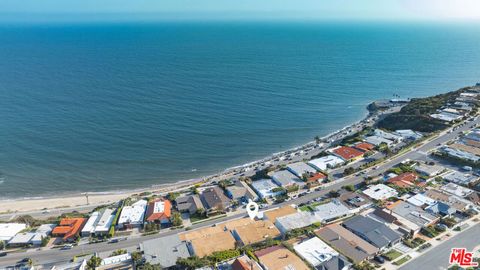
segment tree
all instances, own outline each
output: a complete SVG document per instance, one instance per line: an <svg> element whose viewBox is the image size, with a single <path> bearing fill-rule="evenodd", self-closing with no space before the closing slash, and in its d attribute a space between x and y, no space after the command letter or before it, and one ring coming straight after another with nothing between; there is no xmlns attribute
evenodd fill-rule
<svg viewBox="0 0 480 270"><path fill-rule="evenodd" d="M142 260L143 256L142 256L141 252L135 251L131 253L132 260L137 264L139 264Z"/></svg>
<svg viewBox="0 0 480 270"><path fill-rule="evenodd" d="M314 139L316 144L320 144L321 142L321 140L319 136L315 136Z"/></svg>
<svg viewBox="0 0 480 270"><path fill-rule="evenodd" d="M170 192L169 194L168 192L167 198L171 201L175 201L177 197L178 198L180 194L179 192Z"/></svg>
<svg viewBox="0 0 480 270"><path fill-rule="evenodd" d="M183 223L183 219L182 221L181 214L179 212L175 211L172 214L171 221L173 226L177 227L182 225Z"/></svg>
<svg viewBox="0 0 480 270"><path fill-rule="evenodd" d="M3 250L5 247L5 242L2 240L0 240L0 250Z"/></svg>
<svg viewBox="0 0 480 270"><path fill-rule="evenodd" d="M94 255L87 261L87 269L93 270L101 264L102 260L101 258Z"/></svg>
<svg viewBox="0 0 480 270"><path fill-rule="evenodd" d="M332 198L336 198L340 196L340 193L337 191L332 190L332 191L329 192L329 196Z"/></svg>
<svg viewBox="0 0 480 270"><path fill-rule="evenodd" d="M344 189L348 191L353 192L355 189L354 185L350 185L352 184L348 185L347 185L343 187Z"/></svg>
<svg viewBox="0 0 480 270"><path fill-rule="evenodd" d="M123 249L119 249L114 251L113 251L110 256L111 257L120 255L128 253L127 252L127 250Z"/></svg>
<svg viewBox="0 0 480 270"><path fill-rule="evenodd" d="M183 258L178 258L176 264L177 262L177 265L185 267L187 269L195 269L200 268L205 266L210 265L211 262L208 259L204 258L200 258L197 256L191 256L193 257Z"/></svg>
<svg viewBox="0 0 480 270"><path fill-rule="evenodd" d="M193 186L191 187L190 188L191 192L194 194L199 194L198 187L197 186Z"/></svg>
<svg viewBox="0 0 480 270"><path fill-rule="evenodd" d="M343 174L345 175L349 175L354 173L355 171L356 170L352 167L347 167L346 169L345 167Z"/></svg>
<svg viewBox="0 0 480 270"><path fill-rule="evenodd" d="M142 270L160 270L163 268L158 264L151 264L147 262L147 263L144 264L144 265L137 267L137 269Z"/></svg>

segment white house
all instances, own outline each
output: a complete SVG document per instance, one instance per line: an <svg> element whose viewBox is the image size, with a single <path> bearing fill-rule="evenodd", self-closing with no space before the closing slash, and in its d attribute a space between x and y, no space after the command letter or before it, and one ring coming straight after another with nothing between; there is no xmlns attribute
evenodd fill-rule
<svg viewBox="0 0 480 270"><path fill-rule="evenodd" d="M118 220L118 225L123 228L131 228L138 227L142 226L148 202L145 200L140 200L136 202L129 206L124 206Z"/></svg>
<svg viewBox="0 0 480 270"><path fill-rule="evenodd" d="M398 194L396 190L383 184L376 184L378 185L371 186L367 189L363 191L364 194L371 198L375 200L385 200L391 197L395 197L399 195Z"/></svg>
<svg viewBox="0 0 480 270"><path fill-rule="evenodd" d="M294 245L294 250L304 259L312 265L316 267L327 261L340 254L337 252L324 242L317 237L313 237L313 238L306 240Z"/></svg>
<svg viewBox="0 0 480 270"><path fill-rule="evenodd" d="M327 155L329 156L326 156L315 159L309 161L308 164L309 165L316 169L320 171L326 171L328 167L329 168L334 168L343 164L344 164L344 161L340 158L336 156L332 155Z"/></svg>

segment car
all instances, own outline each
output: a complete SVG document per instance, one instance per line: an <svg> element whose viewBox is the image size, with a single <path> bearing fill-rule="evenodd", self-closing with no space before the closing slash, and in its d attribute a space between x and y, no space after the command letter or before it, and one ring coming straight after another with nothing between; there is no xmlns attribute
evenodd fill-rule
<svg viewBox="0 0 480 270"><path fill-rule="evenodd" d="M4 257L8 255L7 254L6 252L0 252L0 257Z"/></svg>
<svg viewBox="0 0 480 270"><path fill-rule="evenodd" d="M119 241L119 239L110 239L112 240L108 241L109 244L116 243L120 242Z"/></svg>
<svg viewBox="0 0 480 270"><path fill-rule="evenodd" d="M66 244L60 249L63 250L67 250L72 249L73 245L71 244Z"/></svg>
<svg viewBox="0 0 480 270"><path fill-rule="evenodd" d="M382 264L385 262L385 259L381 256L378 255L374 257L374 260L379 263Z"/></svg>
<svg viewBox="0 0 480 270"><path fill-rule="evenodd" d="M31 259L27 257L25 258L24 258L21 260L16 263L22 264L23 263L28 263L30 260Z"/></svg>

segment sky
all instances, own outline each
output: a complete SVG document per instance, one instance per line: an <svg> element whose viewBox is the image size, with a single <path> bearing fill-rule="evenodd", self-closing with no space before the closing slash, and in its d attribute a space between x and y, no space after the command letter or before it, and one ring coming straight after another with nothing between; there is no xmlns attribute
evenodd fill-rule
<svg viewBox="0 0 480 270"><path fill-rule="evenodd" d="M191 19L198 20L232 19L239 20L266 19L281 20L285 19L306 20L398 20L402 21L415 20L480 20L480 0L474 0L0 0L0 20L34 21L39 20L97 20L101 19L120 20L187 20Z"/></svg>

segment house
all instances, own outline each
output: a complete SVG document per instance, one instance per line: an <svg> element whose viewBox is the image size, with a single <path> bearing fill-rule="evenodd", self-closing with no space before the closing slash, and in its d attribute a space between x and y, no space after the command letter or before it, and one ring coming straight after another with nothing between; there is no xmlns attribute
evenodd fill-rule
<svg viewBox="0 0 480 270"><path fill-rule="evenodd" d="M332 169L344 164L344 160L336 156L332 155L328 155L328 156L321 157L316 159L310 160L307 164L320 171L325 171L329 168Z"/></svg>
<svg viewBox="0 0 480 270"><path fill-rule="evenodd" d="M11 247L17 247L26 246L30 244L32 244L31 239L37 234L30 232L26 233L20 233L16 234L13 238L8 241L8 246ZM41 245L41 240L40 243Z"/></svg>
<svg viewBox="0 0 480 270"><path fill-rule="evenodd" d="M306 270L310 269L299 257L290 251L286 248L278 245L270 247L254 252L255 256L258 258L259 262L263 267L265 269L285 269Z"/></svg>
<svg viewBox="0 0 480 270"><path fill-rule="evenodd" d="M140 245L142 252L143 250L145 261L153 265L159 264L162 269L173 268L176 266L176 262L178 258L186 258L191 257L187 247L187 242L180 240L179 236L176 233L175 235L165 236L163 237L145 241Z"/></svg>
<svg viewBox="0 0 480 270"><path fill-rule="evenodd" d="M439 148L439 152L444 154L448 156L464 160L474 162L478 162L480 159L480 157L477 156L468 152L464 151L454 148L448 146L444 146Z"/></svg>
<svg viewBox="0 0 480 270"><path fill-rule="evenodd" d="M0 223L0 241L4 241L7 242L11 240L16 234L23 230L27 228L26 224L18 223Z"/></svg>
<svg viewBox="0 0 480 270"><path fill-rule="evenodd" d="M472 193L465 198L467 199L476 205L479 205L480 203L480 194L477 192L473 192L475 193Z"/></svg>
<svg viewBox="0 0 480 270"><path fill-rule="evenodd" d="M467 186L478 181L478 177L469 174L465 174L457 171L453 171L443 175L442 174L442 178L447 181L461 185Z"/></svg>
<svg viewBox="0 0 480 270"><path fill-rule="evenodd" d="M200 198L201 198L203 204L208 212L225 212L226 210L230 205L230 199L226 196L221 188L217 186L211 188L209 188L203 191Z"/></svg>
<svg viewBox="0 0 480 270"><path fill-rule="evenodd" d="M439 201L425 208L425 211L434 215L447 216L449 216L457 212L456 211L454 208L447 204Z"/></svg>
<svg viewBox="0 0 480 270"><path fill-rule="evenodd" d="M232 232L235 239L243 245L248 245L258 243L266 240L269 238L273 239L280 236L280 232L274 225L271 221L267 220L260 220L242 226L238 226L234 228Z"/></svg>
<svg viewBox="0 0 480 270"><path fill-rule="evenodd" d="M248 202L249 199L253 201L258 200L258 196L250 188L247 184L242 181L236 181L233 185L226 187L226 193L229 198L233 200L239 201Z"/></svg>
<svg viewBox="0 0 480 270"><path fill-rule="evenodd" d="M264 212L263 215L264 219L270 220L271 222L275 223L277 219L278 218L297 213L297 210L291 206L290 205L286 205L279 208L278 208Z"/></svg>
<svg viewBox="0 0 480 270"><path fill-rule="evenodd" d="M434 165L420 164L416 166L415 167L415 171L422 175L426 176L431 177L435 176L441 173L444 169L442 166Z"/></svg>
<svg viewBox="0 0 480 270"><path fill-rule="evenodd" d="M355 210L359 211L366 208L371 206L372 205L372 201L366 196L360 193L352 192L342 192L338 198L339 201L341 202L351 210Z"/></svg>
<svg viewBox="0 0 480 270"><path fill-rule="evenodd" d="M371 186L362 192L364 194L373 199L376 200L380 201L381 200L385 200L391 197L395 197L399 195L398 194L396 190L383 184L376 184L378 185Z"/></svg>
<svg viewBox="0 0 480 270"><path fill-rule="evenodd" d="M107 234L114 219L113 210L107 208L100 212L94 212L87 221L83 227L81 234L82 237L88 237L92 235L98 236Z"/></svg>
<svg viewBox="0 0 480 270"><path fill-rule="evenodd" d="M399 187L404 188L406 188L411 187L416 185L415 182L417 179L418 178L416 174L411 172L406 172L394 177L387 180L387 182Z"/></svg>
<svg viewBox="0 0 480 270"><path fill-rule="evenodd" d="M59 225L55 227L52 231L52 235L56 237L62 237L63 241L68 242L73 242L80 234L81 230L85 224L87 220L86 218L64 218L60 220Z"/></svg>
<svg viewBox="0 0 480 270"><path fill-rule="evenodd" d="M204 207L199 196L197 194L191 195L180 197L175 200L176 204L176 206L179 212L186 212L190 214L194 214L195 213L200 209L200 210L205 208Z"/></svg>
<svg viewBox="0 0 480 270"><path fill-rule="evenodd" d="M279 186L276 184L270 179L261 179L252 182L252 187L255 191L262 199L274 197L279 195L284 191L279 191Z"/></svg>
<svg viewBox="0 0 480 270"><path fill-rule="evenodd" d="M145 200L140 200L130 205L123 207L118 220L118 226L121 228L137 228L142 226L148 202Z"/></svg>
<svg viewBox="0 0 480 270"><path fill-rule="evenodd" d="M303 179L303 175L305 174L307 175L314 174L318 171L317 170L303 162L296 162L291 164L290 163L287 167L287 170L294 174L296 176L301 179Z"/></svg>
<svg viewBox="0 0 480 270"><path fill-rule="evenodd" d="M455 195L461 197L466 197L474 192L473 190L460 186L454 183L449 183L441 187L441 191L442 190L453 195Z"/></svg>
<svg viewBox="0 0 480 270"><path fill-rule="evenodd" d="M321 217L320 222L325 223L329 223L340 218L343 218L353 214L352 213L349 208L348 208L339 201L335 199L330 202L317 206L314 208L314 212L316 215Z"/></svg>
<svg viewBox="0 0 480 270"><path fill-rule="evenodd" d="M393 143L391 140L388 140L378 136L372 135L373 136L368 136L364 138L364 141L370 144L377 146L377 147L381 145L381 144L385 144L390 147L391 145L392 147Z"/></svg>
<svg viewBox="0 0 480 270"><path fill-rule="evenodd" d="M100 266L95 267L96 270L101 270L128 269L133 269L133 264L132 257L130 253L126 253L115 256L112 256L102 259Z"/></svg>
<svg viewBox="0 0 480 270"><path fill-rule="evenodd" d="M403 141L403 137L395 134L393 133L387 132L383 130L379 129L375 129L374 131L374 135L385 139L388 140L393 141L391 142L397 143Z"/></svg>
<svg viewBox="0 0 480 270"><path fill-rule="evenodd" d="M170 201L165 199L157 198L152 201L148 204L145 221L155 223L166 224L170 223L171 211L171 203Z"/></svg>
<svg viewBox="0 0 480 270"><path fill-rule="evenodd" d="M405 140L410 140L414 141L422 138L424 136L419 132L418 132L408 129L404 130L397 130L393 133L403 138Z"/></svg>
<svg viewBox="0 0 480 270"><path fill-rule="evenodd" d="M298 254L312 266L316 267L329 260L339 255L339 253L337 252L324 242L316 237L308 239L294 245L293 247L297 254Z"/></svg>
<svg viewBox="0 0 480 270"><path fill-rule="evenodd" d="M305 182L309 188L316 186L317 186L323 182L327 177L326 175L320 172L317 173L306 175L306 180Z"/></svg>
<svg viewBox="0 0 480 270"><path fill-rule="evenodd" d="M375 149L375 145L371 144L367 142L360 142L356 144L355 143L354 147L359 150L365 152L371 151Z"/></svg>
<svg viewBox="0 0 480 270"><path fill-rule="evenodd" d="M306 212L296 212L296 213L277 218L275 222L276 227L278 228L283 235L292 230L312 225L314 223L320 223L324 218L314 212L304 211Z"/></svg>
<svg viewBox="0 0 480 270"><path fill-rule="evenodd" d="M340 146L340 147L332 149L331 152L335 155L341 158L345 161L354 161L362 158L364 153L365 152L363 152L352 147L344 146Z"/></svg>
<svg viewBox="0 0 480 270"><path fill-rule="evenodd" d="M231 270L263 270L259 264L254 260L250 258L246 255L244 255L235 259L231 265Z"/></svg>
<svg viewBox="0 0 480 270"><path fill-rule="evenodd" d="M317 236L327 243L342 254L349 258L353 263L357 264L362 261L366 259L371 259L374 255L378 253L379 249L361 238L345 228L338 224L330 224L316 231Z"/></svg>
<svg viewBox="0 0 480 270"><path fill-rule="evenodd" d="M451 195L441 191L433 189L429 189L423 194L428 197L436 201L440 201L445 203L460 212L467 210L470 206L469 205L469 201L453 195Z"/></svg>
<svg viewBox="0 0 480 270"><path fill-rule="evenodd" d="M303 185L303 181L295 175L289 171L287 170L282 170L280 171L274 172L271 176L272 180L278 185L282 187L287 188L294 185Z"/></svg>
<svg viewBox="0 0 480 270"><path fill-rule="evenodd" d="M470 154L474 155L479 158L480 154L480 148L470 146L462 144L456 143L449 145L450 148L460 151L469 153Z"/></svg>
<svg viewBox="0 0 480 270"><path fill-rule="evenodd" d="M399 200L393 204L388 207L388 209L392 210L393 214L399 217L400 222L412 232L415 233L419 232L422 227L426 227L433 224L438 221L438 217L426 212L421 208L410 204L404 201ZM401 221L401 218L406 219Z"/></svg>
<svg viewBox="0 0 480 270"><path fill-rule="evenodd" d="M436 203L436 201L435 200L428 197L423 194L419 193L407 199L407 202L415 206L423 208L430 206Z"/></svg>
<svg viewBox="0 0 480 270"><path fill-rule="evenodd" d="M400 242L402 237L402 235L391 229L382 223L375 220L371 218L359 215L357 215L352 218L344 222L343 221L343 226L368 242L381 250L385 248L390 247Z"/></svg>
<svg viewBox="0 0 480 270"><path fill-rule="evenodd" d="M348 270L352 268L352 264L344 257L340 255L336 256L329 260L323 263L315 269L320 270Z"/></svg>
<svg viewBox="0 0 480 270"><path fill-rule="evenodd" d="M48 237L51 233L53 229L56 226L53 224L43 224L37 228L34 232L20 233L16 234L9 242L8 240L8 246L11 247L18 247L25 246L29 245L38 246L42 245L43 239Z"/></svg>

